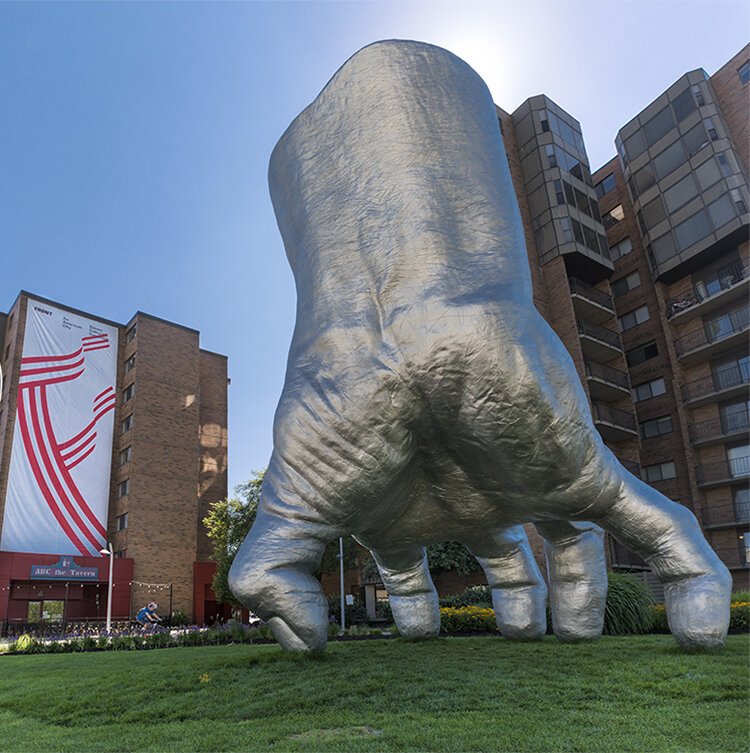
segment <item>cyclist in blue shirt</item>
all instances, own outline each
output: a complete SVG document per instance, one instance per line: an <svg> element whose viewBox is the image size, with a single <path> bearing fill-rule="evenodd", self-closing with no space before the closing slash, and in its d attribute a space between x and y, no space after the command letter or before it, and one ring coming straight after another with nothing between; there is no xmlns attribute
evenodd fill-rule
<svg viewBox="0 0 750 753"><path fill-rule="evenodd" d="M157 613L158 604L155 602L150 602L148 605L140 609L136 616L136 621L143 626L149 625L161 621L161 617Z"/></svg>

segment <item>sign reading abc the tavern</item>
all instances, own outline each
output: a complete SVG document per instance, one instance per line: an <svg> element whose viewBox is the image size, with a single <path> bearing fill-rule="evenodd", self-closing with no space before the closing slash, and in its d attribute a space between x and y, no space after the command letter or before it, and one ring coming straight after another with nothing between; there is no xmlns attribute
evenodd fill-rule
<svg viewBox="0 0 750 753"><path fill-rule="evenodd" d="M57 563L50 565L32 565L30 575L30 579L35 580L66 580L89 581L98 581L99 567L87 567L79 566L72 557L62 556Z"/></svg>

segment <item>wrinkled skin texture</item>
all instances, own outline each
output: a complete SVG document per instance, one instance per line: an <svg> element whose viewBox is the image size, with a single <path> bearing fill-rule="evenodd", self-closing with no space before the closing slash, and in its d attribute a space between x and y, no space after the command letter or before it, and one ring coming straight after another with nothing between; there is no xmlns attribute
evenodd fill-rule
<svg viewBox="0 0 750 753"><path fill-rule="evenodd" d="M270 183L273 203L297 287L298 307L285 384L275 418L273 455L264 481L258 517L230 570L230 586L239 600L269 622L283 648L316 651L326 646L327 602L314 575L327 541L349 533L374 553L401 635L426 638L439 632L438 598L427 568L424 545L445 540L461 540L479 560L491 586L499 631L508 638L531 639L544 635L547 586L534 560L522 524L533 523L545 540L553 629L562 641L593 639L601 633L607 589L602 527L646 559L664 584L671 631L682 645L712 647L722 645L729 620L730 575L703 537L692 514L628 473L604 445L592 423L587 401L568 352L535 308L522 227L492 100L484 83L470 67L447 51L421 43L392 41L368 46L349 59L282 137L271 158Z"/></svg>

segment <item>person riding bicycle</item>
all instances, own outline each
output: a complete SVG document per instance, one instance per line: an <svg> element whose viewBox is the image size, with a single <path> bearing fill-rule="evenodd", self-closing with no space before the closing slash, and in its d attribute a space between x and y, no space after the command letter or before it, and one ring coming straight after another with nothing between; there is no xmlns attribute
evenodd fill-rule
<svg viewBox="0 0 750 753"><path fill-rule="evenodd" d="M137 614L135 620L142 626L154 624L161 621L163 619L157 614L158 604L155 602L149 602L148 605L140 609Z"/></svg>

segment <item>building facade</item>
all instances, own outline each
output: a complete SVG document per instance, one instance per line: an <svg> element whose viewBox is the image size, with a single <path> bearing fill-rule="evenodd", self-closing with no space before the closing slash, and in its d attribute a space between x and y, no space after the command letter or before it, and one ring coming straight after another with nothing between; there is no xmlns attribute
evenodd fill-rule
<svg viewBox="0 0 750 753"><path fill-rule="evenodd" d="M211 548L202 523L211 503L227 496L227 358L200 348L198 331L139 312L126 324L115 323L22 291L7 314L0 315L0 348L4 378L0 417L0 621L35 621L39 618L72 620L102 618L106 611L109 555L101 553L111 547L114 559L113 618L126 620L142 602L157 601L163 613L179 610L202 622L218 611L211 590Z"/></svg>

